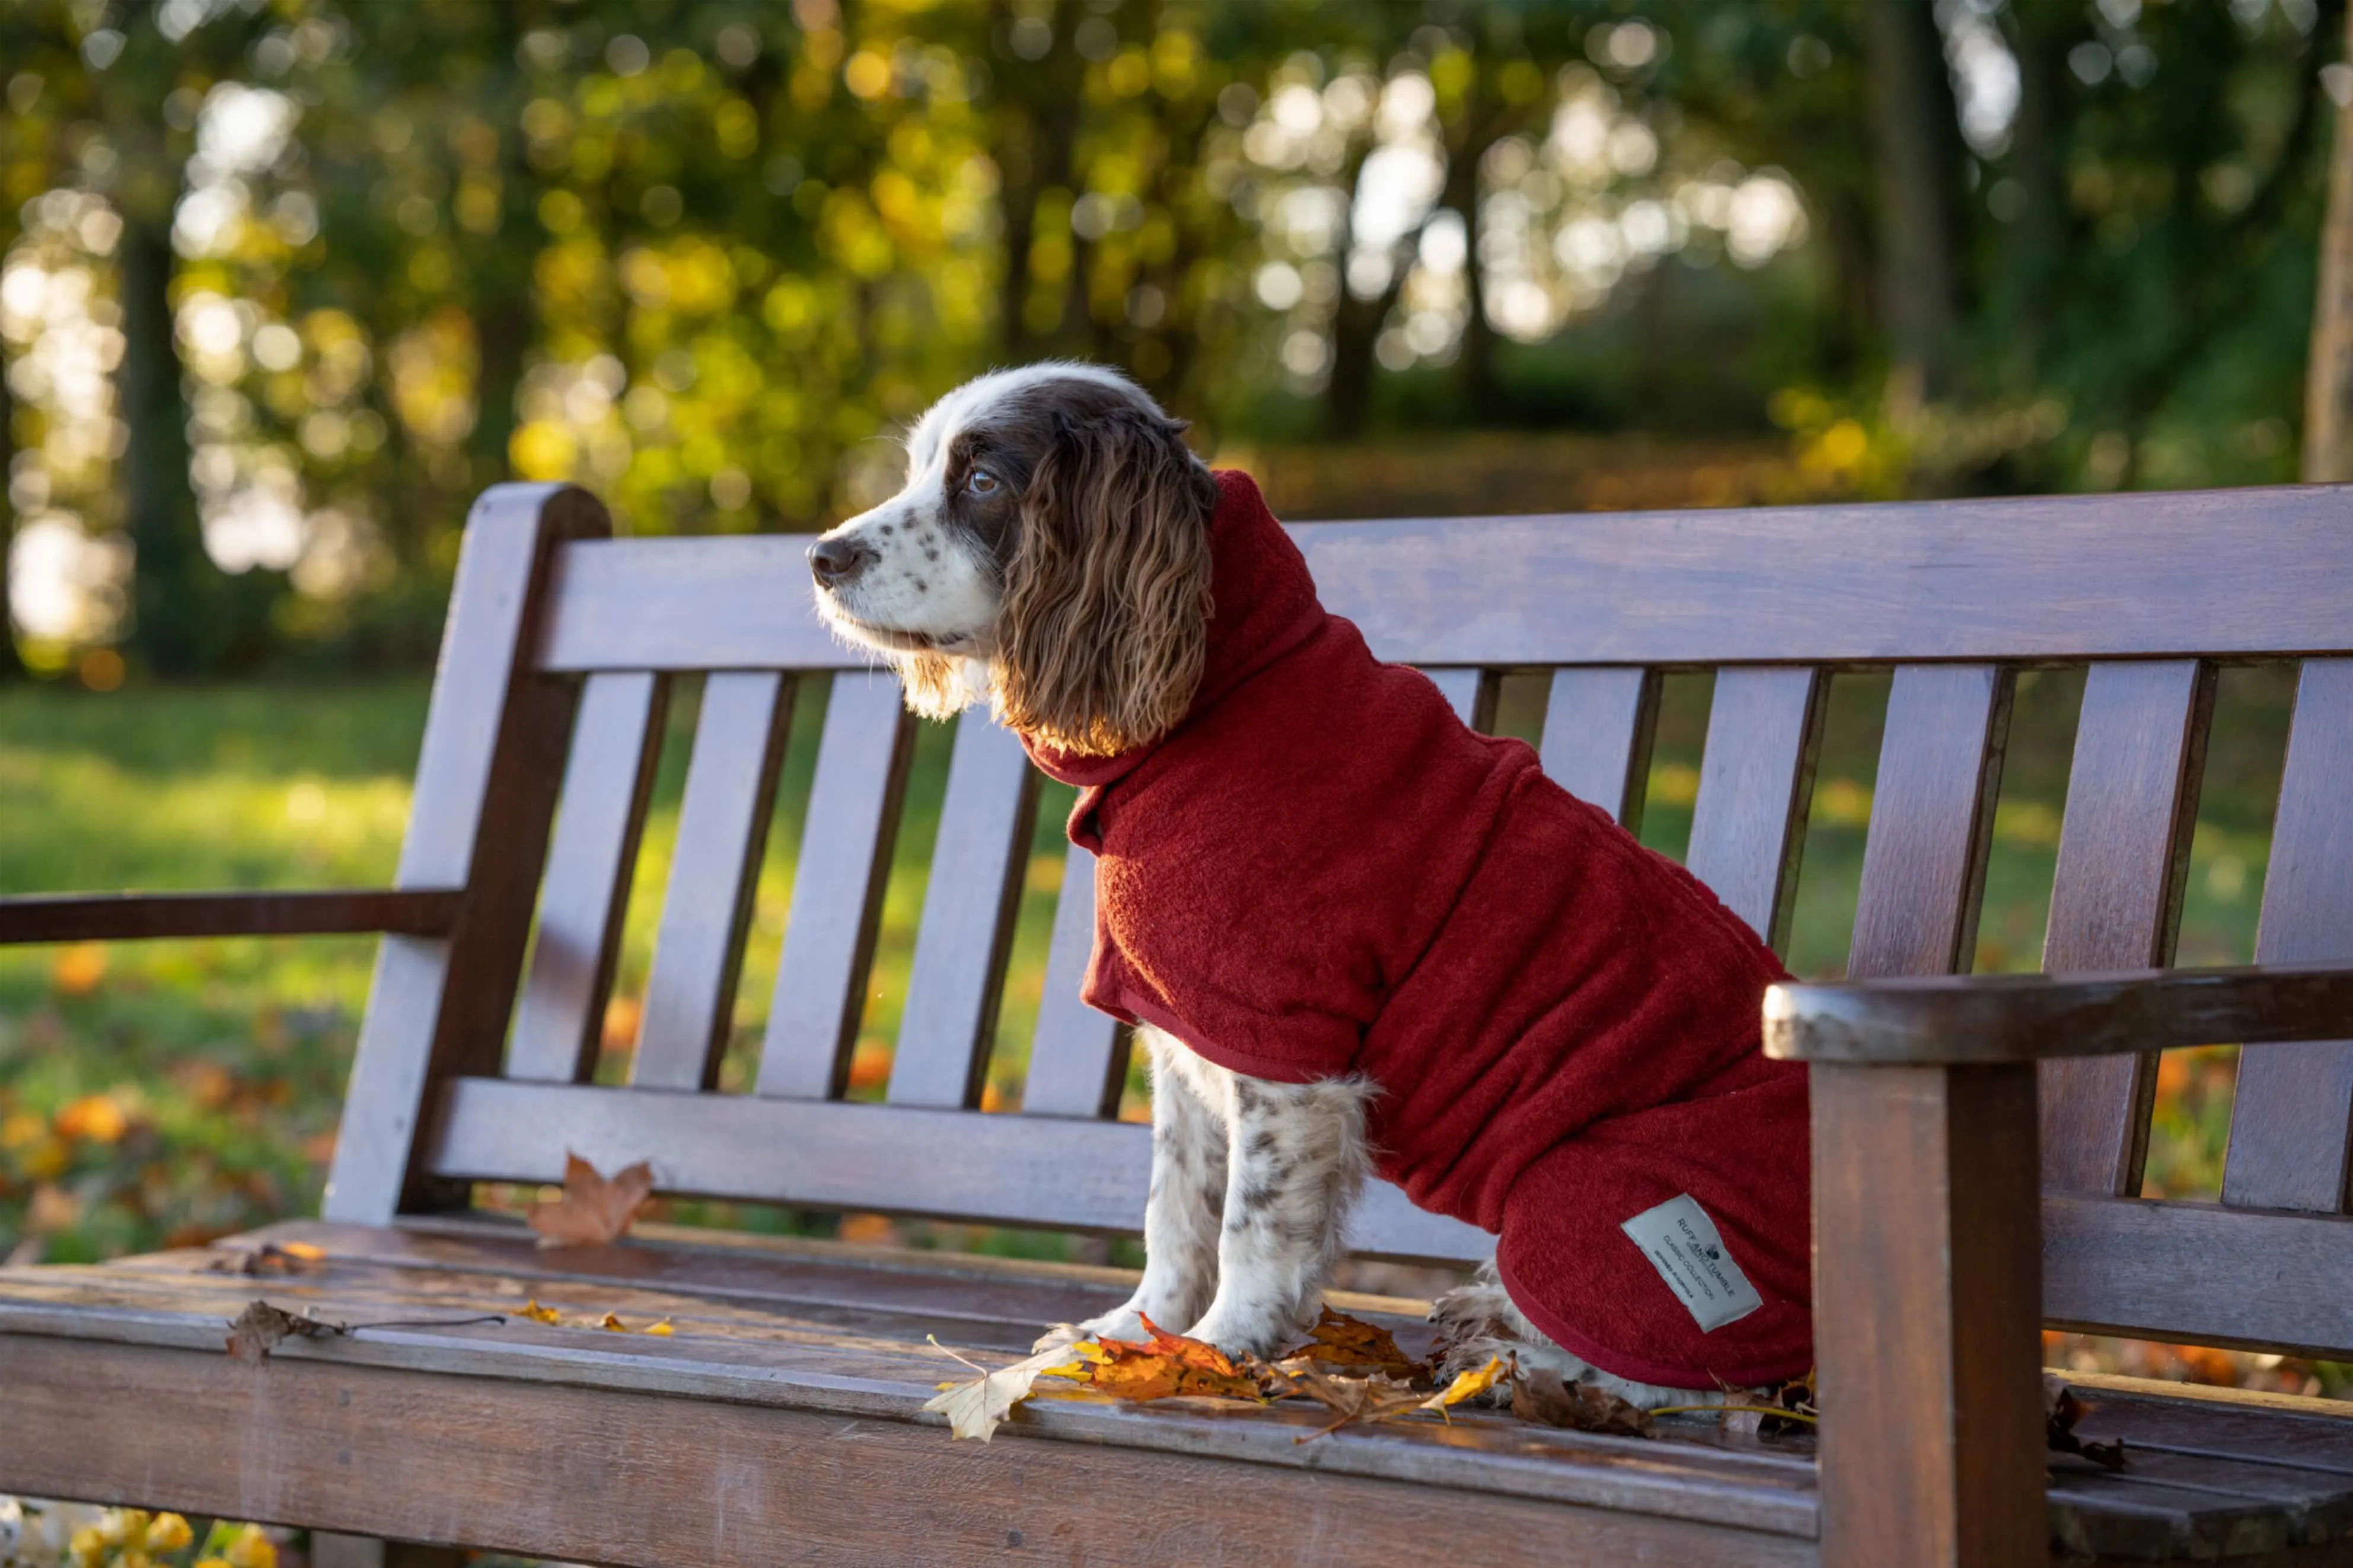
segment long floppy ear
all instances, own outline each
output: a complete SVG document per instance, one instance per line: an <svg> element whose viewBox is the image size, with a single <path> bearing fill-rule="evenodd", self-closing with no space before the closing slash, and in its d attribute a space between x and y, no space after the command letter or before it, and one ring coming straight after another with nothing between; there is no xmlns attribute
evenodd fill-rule
<svg viewBox="0 0 2353 1568"><path fill-rule="evenodd" d="M997 622L994 673L997 714L1007 726L1071 755L1109 756L1156 738L1184 717L1198 684L1206 654L1210 573L1208 531L1217 497L1216 482L1177 438L1182 425L1140 410L1121 409L1082 421L1058 413L1055 439L1023 493L1021 524Z"/></svg>

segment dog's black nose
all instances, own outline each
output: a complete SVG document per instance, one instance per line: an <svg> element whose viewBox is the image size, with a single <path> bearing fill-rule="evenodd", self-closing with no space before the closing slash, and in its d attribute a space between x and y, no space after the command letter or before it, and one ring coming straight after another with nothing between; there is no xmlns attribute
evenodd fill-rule
<svg viewBox="0 0 2353 1568"><path fill-rule="evenodd" d="M808 548L807 555L814 577L819 586L829 588L844 586L854 578L877 558L877 552L870 546L847 538L820 539Z"/></svg>

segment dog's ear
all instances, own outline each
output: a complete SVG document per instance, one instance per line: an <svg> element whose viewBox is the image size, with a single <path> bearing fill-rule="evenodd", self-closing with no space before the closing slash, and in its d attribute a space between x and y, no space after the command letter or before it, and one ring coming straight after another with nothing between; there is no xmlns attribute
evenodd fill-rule
<svg viewBox="0 0 2353 1568"><path fill-rule="evenodd" d="M1208 524L1216 503L1216 482L1179 440L1182 425L1140 409L1120 409L1082 419L1057 413L1054 438L1023 493L1021 520L997 623L994 681L998 715L1008 726L1066 754L1109 756L1156 738L1184 717L1199 682L1206 652L1209 580Z"/></svg>

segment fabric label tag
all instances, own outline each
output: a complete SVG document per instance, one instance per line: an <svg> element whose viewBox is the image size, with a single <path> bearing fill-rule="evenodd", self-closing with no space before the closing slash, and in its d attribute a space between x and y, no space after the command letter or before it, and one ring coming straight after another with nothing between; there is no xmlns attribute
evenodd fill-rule
<svg viewBox="0 0 2353 1568"><path fill-rule="evenodd" d="M1686 1192L1623 1222L1621 1229L1643 1251L1668 1286L1694 1317L1703 1331L1712 1331L1747 1316L1763 1306L1761 1296L1732 1258L1715 1224L1697 1202Z"/></svg>

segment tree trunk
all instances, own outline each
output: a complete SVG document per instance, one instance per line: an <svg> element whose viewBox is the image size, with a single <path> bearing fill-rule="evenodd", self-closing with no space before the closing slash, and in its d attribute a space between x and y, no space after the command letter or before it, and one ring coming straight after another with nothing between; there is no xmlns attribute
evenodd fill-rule
<svg viewBox="0 0 2353 1568"><path fill-rule="evenodd" d="M476 422L469 440L473 482L478 488L511 478L510 445L517 424L517 400L534 318L532 274L536 250L533 175L517 126L525 95L516 79L515 60L523 28L516 0L507 0L495 10L490 32L490 49L503 85L498 170L501 180L499 220L495 229L467 246L477 350Z"/></svg>
<svg viewBox="0 0 2353 1568"><path fill-rule="evenodd" d="M2011 167L2023 196L2006 246L2007 314L2019 324L2017 350L2024 380L2039 386L2039 362L2052 326L2052 313L2065 258L2070 218L2065 184L2066 105L2072 98L2066 58L2071 48L2092 35L2081 7L2052 0L2014 7L2014 44L2021 77L2021 97L2012 133Z"/></svg>
<svg viewBox="0 0 2353 1568"><path fill-rule="evenodd" d="M1862 6L1870 69L1870 91L1878 193L1879 292L1893 374L1915 385L1921 397L1935 397L1949 388L1956 321L1958 226L1956 198L1961 158L1954 97L1929 0L1873 0Z"/></svg>
<svg viewBox="0 0 2353 1568"><path fill-rule="evenodd" d="M0 683L20 678L25 672L16 643L10 597L10 557L16 528L16 511L9 491L16 449L15 441L13 396L5 378L5 353L0 353ZM0 243L0 255L5 255L6 245Z"/></svg>
<svg viewBox="0 0 2353 1568"><path fill-rule="evenodd" d="M206 553L196 500L190 483L187 420L169 290L173 270L168 206L161 217L129 213L121 242L121 284L124 351L118 379L119 408L130 438L118 471L125 524L135 552L132 648L159 676L184 676L202 671L220 650L221 575Z"/></svg>
<svg viewBox="0 0 2353 1568"><path fill-rule="evenodd" d="M2337 110L2330 162L2327 207L2322 232L2319 273L2308 360L2301 476L2309 483L2353 480L2353 111ZM2348 11L2348 47L2353 47L2353 11Z"/></svg>

